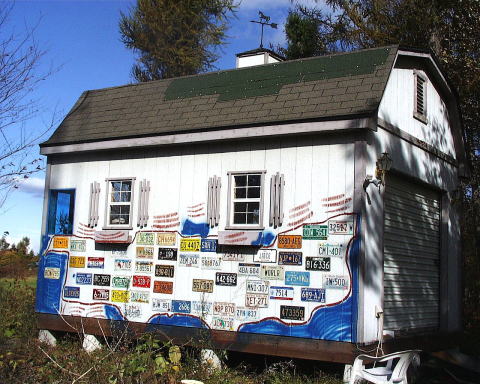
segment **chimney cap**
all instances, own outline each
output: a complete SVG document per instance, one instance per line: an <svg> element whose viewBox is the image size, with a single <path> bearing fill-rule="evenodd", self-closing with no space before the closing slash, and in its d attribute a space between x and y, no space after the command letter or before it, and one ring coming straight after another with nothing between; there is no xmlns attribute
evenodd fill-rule
<svg viewBox="0 0 480 384"><path fill-rule="evenodd" d="M257 48L255 49L246 51L236 54L236 57L246 57L256 55L260 53L267 53L271 56L279 61L286 61L285 57L284 57L273 51L269 49L265 48Z"/></svg>

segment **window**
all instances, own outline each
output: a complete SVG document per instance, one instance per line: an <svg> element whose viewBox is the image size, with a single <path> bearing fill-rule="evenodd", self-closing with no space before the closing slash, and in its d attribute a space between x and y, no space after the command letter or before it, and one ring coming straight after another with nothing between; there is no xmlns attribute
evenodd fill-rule
<svg viewBox="0 0 480 384"><path fill-rule="evenodd" d="M75 190L50 190L49 199L49 203L47 225L47 230L48 234L52 234L69 235L73 233L73 221L75 198Z"/></svg>
<svg viewBox="0 0 480 384"><path fill-rule="evenodd" d="M230 227L249 229L263 229L263 199L264 171L256 172L233 172L229 173L229 200L228 223Z"/></svg>
<svg viewBox="0 0 480 384"><path fill-rule="evenodd" d="M427 122L427 78L423 74L418 71L414 71L414 117L426 124Z"/></svg>
<svg viewBox="0 0 480 384"><path fill-rule="evenodd" d="M107 199L106 226L109 227L124 227L131 228L132 218L133 189L134 179L130 178L131 179L111 179L107 180L108 185L107 192Z"/></svg>

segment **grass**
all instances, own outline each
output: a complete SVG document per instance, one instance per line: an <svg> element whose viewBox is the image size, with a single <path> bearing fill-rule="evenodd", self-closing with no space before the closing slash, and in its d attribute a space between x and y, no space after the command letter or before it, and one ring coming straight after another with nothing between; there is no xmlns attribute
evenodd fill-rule
<svg viewBox="0 0 480 384"><path fill-rule="evenodd" d="M172 345L162 343L155 339L154 335L145 335L140 340L108 339L109 345L89 355L81 347L81 336L73 334L65 335L59 338L56 348L38 343L34 312L35 286L35 276L21 279L0 278L0 383L75 383L120 384L161 383L172 384L186 378L200 380L207 384L341 384L339 373L325 373L321 370L313 367L314 363L296 362L279 359L268 359L257 356L249 361L242 359L230 359L221 370L212 370L200 361L197 348L181 347L181 362L170 357ZM219 351L225 357L224 351Z"/></svg>

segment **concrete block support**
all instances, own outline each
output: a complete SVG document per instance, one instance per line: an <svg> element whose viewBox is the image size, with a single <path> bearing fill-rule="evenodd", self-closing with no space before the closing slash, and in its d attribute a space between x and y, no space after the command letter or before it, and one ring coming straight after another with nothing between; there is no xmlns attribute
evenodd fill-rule
<svg viewBox="0 0 480 384"><path fill-rule="evenodd" d="M82 347L86 352L90 353L101 348L102 346L100 342L98 340L94 335L86 334L85 333Z"/></svg>
<svg viewBox="0 0 480 384"><path fill-rule="evenodd" d="M55 337L54 337L50 331L46 330L41 330L40 329L38 338L40 342L44 343L50 346L56 346L57 342Z"/></svg>

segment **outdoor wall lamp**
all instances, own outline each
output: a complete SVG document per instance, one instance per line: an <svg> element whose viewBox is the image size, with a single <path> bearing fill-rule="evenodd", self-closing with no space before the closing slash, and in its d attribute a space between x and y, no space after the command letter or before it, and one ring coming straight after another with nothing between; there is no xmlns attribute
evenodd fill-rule
<svg viewBox="0 0 480 384"><path fill-rule="evenodd" d="M377 159L376 163L375 176L374 180L371 175L367 175L365 179L363 184L363 188L366 194L367 198L368 204L371 205L371 200L369 195L367 189L370 184L374 184L380 190L380 186L385 186L385 178L386 174L391 168L393 161L390 157L387 152L383 152L381 156Z"/></svg>

